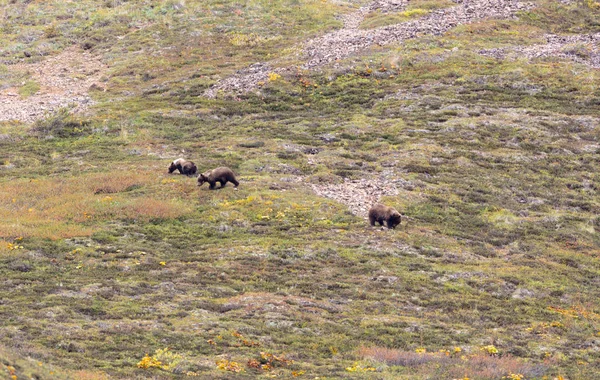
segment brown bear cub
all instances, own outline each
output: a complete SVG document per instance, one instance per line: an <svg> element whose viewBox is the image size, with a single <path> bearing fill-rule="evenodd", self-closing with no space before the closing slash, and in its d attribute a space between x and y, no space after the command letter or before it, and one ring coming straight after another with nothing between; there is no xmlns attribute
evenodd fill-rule
<svg viewBox="0 0 600 380"><path fill-rule="evenodd" d="M236 179L234 174L232 170L226 167L220 167L215 169L208 171L198 176L198 186L202 186L204 182L208 182L210 185L210 189L215 189L216 182L219 182L222 189L228 181L235 185L236 189L239 183Z"/></svg>
<svg viewBox="0 0 600 380"><path fill-rule="evenodd" d="M175 170L179 170L180 173L188 176L195 175L197 171L197 168L195 164L182 158L180 158L173 161L170 165L168 169L169 174L173 173Z"/></svg>
<svg viewBox="0 0 600 380"><path fill-rule="evenodd" d="M376 204L369 210L368 215L371 226L374 226L376 221L382 226L384 225L384 221L386 222L389 229L393 229L401 223L401 215L396 209L380 204Z"/></svg>

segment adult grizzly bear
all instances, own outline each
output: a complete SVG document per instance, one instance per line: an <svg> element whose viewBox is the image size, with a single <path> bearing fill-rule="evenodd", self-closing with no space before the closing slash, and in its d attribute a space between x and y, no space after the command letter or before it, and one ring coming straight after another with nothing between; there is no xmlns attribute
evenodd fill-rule
<svg viewBox="0 0 600 380"><path fill-rule="evenodd" d="M386 222L389 229L393 229L401 223L401 215L396 209L381 204L377 204L370 208L368 213L369 219L371 226L374 226L377 221L382 227L384 225L384 221Z"/></svg>
<svg viewBox="0 0 600 380"><path fill-rule="evenodd" d="M178 158L171 163L168 169L169 174L173 173L175 170L179 170L180 173L188 176L195 175L197 171L197 168L195 164L182 158Z"/></svg>
<svg viewBox="0 0 600 380"><path fill-rule="evenodd" d="M208 182L210 185L210 189L215 189L216 182L220 183L222 189L228 181L234 184L236 188L239 184L235 177L235 175L232 170L226 167L220 167L201 174L198 177L198 186L202 186L204 182Z"/></svg>

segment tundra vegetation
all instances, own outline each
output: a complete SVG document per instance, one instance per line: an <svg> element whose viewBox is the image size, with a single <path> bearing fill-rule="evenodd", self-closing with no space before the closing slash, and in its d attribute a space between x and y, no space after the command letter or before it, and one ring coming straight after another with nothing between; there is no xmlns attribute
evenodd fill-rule
<svg viewBox="0 0 600 380"><path fill-rule="evenodd" d="M0 377L57 379L154 378L282 378L475 379L590 379L600 373L600 124L600 71L590 64L599 54L588 43L569 46L564 53L579 58L510 56L501 58L481 54L482 50L545 44L546 36L600 33L600 5L595 1L532 0L534 7L509 20L486 20L458 26L439 36L419 36L396 45L379 46L317 70L269 75L257 90L244 94L221 93L213 99L201 96L209 86L256 62L301 66L301 42L342 27L338 15L351 13L368 1L266 0L233 1L223 0L152 1L148 0L58 1L0 0L0 91L11 89L24 100L44 91L27 71L12 70L15 65L40 62L74 46L98 56L107 67L91 96L95 102L84 114L62 109L32 124L16 121L0 122ZM363 215L352 215L344 203L316 195L308 185L364 179L395 185L399 194L381 199L404 214L402 224L392 231L371 228ZM182 155L196 163L199 172L221 166L230 166L244 186L213 191L197 187L194 179L165 174L168 163ZM448 0L413 0L409 8L365 17L361 29L411 20L452 5Z"/></svg>

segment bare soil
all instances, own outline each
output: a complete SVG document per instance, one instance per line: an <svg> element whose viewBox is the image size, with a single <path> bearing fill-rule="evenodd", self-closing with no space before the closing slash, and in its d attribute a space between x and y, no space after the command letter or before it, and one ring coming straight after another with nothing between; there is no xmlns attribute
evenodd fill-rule
<svg viewBox="0 0 600 380"><path fill-rule="evenodd" d="M55 56L49 57L40 62L32 63L21 63L8 67L11 71L25 74L30 81L35 81L40 85L40 89L37 93L24 98L19 95L19 89L15 87L6 88L0 91L0 121L18 121L26 123L31 123L67 106L75 113L85 112L93 103L89 93L91 88L102 91L101 79L105 74L108 68L100 59L89 52L76 47L72 47Z"/></svg>

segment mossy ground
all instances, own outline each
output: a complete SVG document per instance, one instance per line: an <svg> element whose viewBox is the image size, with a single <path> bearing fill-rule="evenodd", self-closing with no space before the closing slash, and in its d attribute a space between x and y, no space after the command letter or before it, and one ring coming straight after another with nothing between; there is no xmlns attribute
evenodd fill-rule
<svg viewBox="0 0 600 380"><path fill-rule="evenodd" d="M598 32L598 11L540 1L541 7L510 21L489 21L458 27L441 37L424 37L341 62L341 68L267 81L257 94L210 99L197 96L212 83L249 64L287 54L284 48L339 25L333 14L353 7L317 1L271 2L149 2L17 2L4 15L5 74L15 56L27 49L51 54L75 43L89 42L111 67L106 77L107 92L93 92L98 103L92 116L57 115L32 127L11 122L1 125L0 266L3 294L0 304L0 374L23 376L89 378L172 378L195 374L205 378L292 376L331 378L445 378L457 368L471 379L491 379L519 372L528 378L592 379L600 370L599 215L599 71L564 60L500 61L476 54L482 48L540 43L547 32L573 32L572 21L578 22L577 32ZM395 231L374 229L339 203L314 195L300 179L314 182L385 176L391 181L404 180L398 196L384 199L407 216ZM194 161L201 170L226 164L239 174L240 190L198 188L193 178L165 174L169 161L182 155ZM137 368L142 357L168 347L180 359L174 368ZM447 359L432 353L461 347L461 355ZM93 6L91 17L67 7ZM317 155L289 147L319 147ZM480 349L493 344L499 355ZM2 74L2 80L13 85L15 78ZM256 368L254 361L273 368Z"/></svg>

